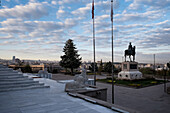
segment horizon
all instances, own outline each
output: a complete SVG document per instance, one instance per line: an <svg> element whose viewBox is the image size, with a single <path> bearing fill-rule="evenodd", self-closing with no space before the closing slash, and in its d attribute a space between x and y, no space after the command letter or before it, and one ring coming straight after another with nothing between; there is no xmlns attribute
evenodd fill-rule
<svg viewBox="0 0 170 113"><path fill-rule="evenodd" d="M63 55L63 48L67 39L72 39L83 61L89 61L93 62L92 28L92 13L91 15L92 5L91 0L57 0L59 1L51 0L27 0L23 1L15 0L1 0L0 13L0 58L5 59L10 59L14 56L20 59L46 60L53 61L61 61L60 56ZM154 63L153 54L156 54L156 63L162 63L164 64L170 61L170 15L167 14L170 12L170 1L166 0L119 0L119 5L115 2L116 9L114 9L113 21L114 25L114 62L121 62L124 55L124 50L128 48L129 42L132 42L132 46L136 46L136 61L142 63ZM96 61L104 60L102 62L111 61L111 35L110 4L110 0L95 0L94 12L96 36Z"/></svg>
<svg viewBox="0 0 170 113"><path fill-rule="evenodd" d="M17 58L21 60L22 61L23 60L30 61L28 60L33 61L40 61L38 60L43 61L56 62L60 62L60 60L52 60L38 59L21 59L17 57L15 59ZM137 63L148 64L154 64L153 62L139 62ZM103 61L102 59L97 61L96 62L96 63L102 60L103 63L110 62L111 62L111 60L109 61ZM163 63L155 62L155 64L157 64L166 64L170 62L170 61L168 62ZM11 60L12 62L12 58L10 59L4 59L0 58L0 60L9 60L10 61ZM86 62L90 62L93 63L93 61L81 61L82 63ZM116 61L113 63L121 63L122 61ZM129 62L131 61L126 61ZM123 62L124 62L125 61L123 61ZM135 62L136 62L136 61L135 60Z"/></svg>

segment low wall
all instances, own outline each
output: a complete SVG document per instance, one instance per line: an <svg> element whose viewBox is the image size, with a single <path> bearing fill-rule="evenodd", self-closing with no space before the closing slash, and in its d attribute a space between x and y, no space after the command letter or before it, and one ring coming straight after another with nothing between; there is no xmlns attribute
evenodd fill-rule
<svg viewBox="0 0 170 113"><path fill-rule="evenodd" d="M94 90L80 91L76 92L80 94L81 94L92 97L93 98L99 99L100 100L107 101L107 88L95 88Z"/></svg>

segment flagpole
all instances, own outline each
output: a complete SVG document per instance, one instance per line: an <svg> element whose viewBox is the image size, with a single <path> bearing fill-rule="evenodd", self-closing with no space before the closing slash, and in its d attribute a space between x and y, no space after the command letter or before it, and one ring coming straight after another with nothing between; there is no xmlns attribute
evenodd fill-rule
<svg viewBox="0 0 170 113"><path fill-rule="evenodd" d="M94 59L94 84L96 87L96 76L95 63L95 25L94 12L94 0L93 0L92 5L92 12L93 26L93 45Z"/></svg>
<svg viewBox="0 0 170 113"><path fill-rule="evenodd" d="M112 104L114 104L114 72L113 67L114 57L113 52L114 54L113 47L113 0L111 0L111 22L112 36Z"/></svg>

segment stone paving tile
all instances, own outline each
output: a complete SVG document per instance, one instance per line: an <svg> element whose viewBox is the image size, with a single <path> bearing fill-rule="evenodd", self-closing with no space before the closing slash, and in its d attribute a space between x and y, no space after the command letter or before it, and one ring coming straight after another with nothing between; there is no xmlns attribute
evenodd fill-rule
<svg viewBox="0 0 170 113"><path fill-rule="evenodd" d="M57 103L55 102L51 102L53 101L50 102L38 104L42 107L44 107L54 105Z"/></svg>
<svg viewBox="0 0 170 113"><path fill-rule="evenodd" d="M84 111L81 111L81 113L100 113L102 112L97 112L97 111L92 109L88 109ZM104 112L103 111L103 113L104 113ZM113 113L114 113L114 112L113 111Z"/></svg>
<svg viewBox="0 0 170 113"><path fill-rule="evenodd" d="M45 106L41 109L43 109L47 112L54 111L58 111L66 108L64 107L66 106L63 106L58 103L58 104L51 105L47 106Z"/></svg>
<svg viewBox="0 0 170 113"><path fill-rule="evenodd" d="M24 107L29 106L33 106L38 105L36 103L32 101L33 102L25 102L17 104L18 107Z"/></svg>
<svg viewBox="0 0 170 113"><path fill-rule="evenodd" d="M141 113L169 113L170 103L170 95L166 94L163 89L164 88L163 84L159 84L161 85L157 85L144 88L137 89L131 88L126 87L118 86L115 85L115 104L132 109L140 112ZM111 88L112 88L110 84L108 84L97 82L97 86L102 87L107 87L108 89L108 96L107 101L111 103L112 98L111 100L112 95L111 90L112 92ZM167 86L170 86L170 83L167 83Z"/></svg>
<svg viewBox="0 0 170 113"><path fill-rule="evenodd" d="M46 113L46 111L42 109L30 109L28 110L22 110L21 109L22 113Z"/></svg>
<svg viewBox="0 0 170 113"><path fill-rule="evenodd" d="M73 112L78 113L83 112L89 109L90 108L86 108L84 105L80 105L78 106L69 108L67 109Z"/></svg>
<svg viewBox="0 0 170 113"><path fill-rule="evenodd" d="M86 113L99 113L99 111L95 110L96 105L90 103L80 99L69 96L68 96L66 92L64 92L64 85L62 84L60 84L54 81L49 80L48 82L47 80L47 84L49 81L52 87L48 89L36 89L17 91L13 91L0 93L0 113ZM108 109L106 110L110 111L110 109L105 108L101 106L100 105L101 109ZM105 113L101 110L100 112L101 113ZM9 107L10 105L10 109ZM92 108L93 106L93 110Z"/></svg>
<svg viewBox="0 0 170 113"><path fill-rule="evenodd" d="M56 110L48 112L46 113L75 113L77 112L73 112L67 109L64 109L60 110L56 111Z"/></svg>
<svg viewBox="0 0 170 113"><path fill-rule="evenodd" d="M5 109L1 109L0 107L0 113L21 113L20 109L16 107L12 107L8 106L9 107Z"/></svg>

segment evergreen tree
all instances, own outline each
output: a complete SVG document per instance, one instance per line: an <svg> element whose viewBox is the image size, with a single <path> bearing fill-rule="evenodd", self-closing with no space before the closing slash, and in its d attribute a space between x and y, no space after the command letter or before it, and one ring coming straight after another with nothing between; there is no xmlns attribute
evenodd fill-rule
<svg viewBox="0 0 170 113"><path fill-rule="evenodd" d="M112 72L112 63L110 61L108 62L104 65L104 71L109 73L110 75ZM113 70L116 71L116 69L114 65L113 66Z"/></svg>
<svg viewBox="0 0 170 113"><path fill-rule="evenodd" d="M28 63L27 65L26 65L22 68L22 72L27 73L32 73L32 69Z"/></svg>
<svg viewBox="0 0 170 113"><path fill-rule="evenodd" d="M91 72L94 72L94 63L91 63L91 66L89 66L89 70L91 70ZM96 73L98 71L98 67L96 62L95 64L95 69Z"/></svg>
<svg viewBox="0 0 170 113"><path fill-rule="evenodd" d="M63 52L66 53L62 56L61 57L60 66L64 67L65 68L70 68L71 69L71 73L73 76L73 70L74 68L78 68L81 64L81 58L78 57L81 55L78 54L78 50L75 49L77 49L73 43L73 40L69 39L70 40L66 41L65 46L64 45Z"/></svg>
<svg viewBox="0 0 170 113"><path fill-rule="evenodd" d="M170 68L170 63L167 63L167 67Z"/></svg>

